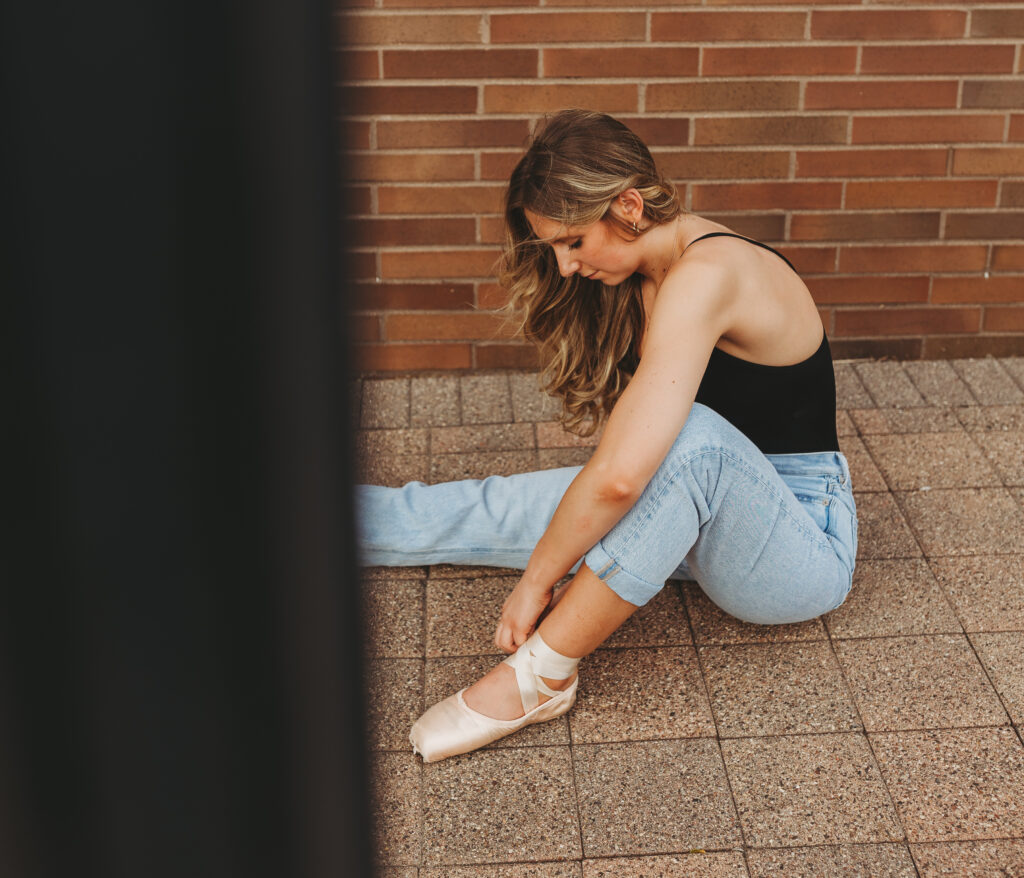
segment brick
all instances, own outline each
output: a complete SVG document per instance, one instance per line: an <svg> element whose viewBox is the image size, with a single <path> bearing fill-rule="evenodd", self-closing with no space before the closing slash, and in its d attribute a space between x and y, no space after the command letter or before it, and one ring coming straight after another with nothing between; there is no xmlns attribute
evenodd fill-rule
<svg viewBox="0 0 1024 878"><path fill-rule="evenodd" d="M536 78L538 66L538 51L529 49L490 49L456 49L404 51L400 50L385 50L383 54L383 75L387 78L429 79L434 78L454 79L475 78Z"/></svg>
<svg viewBox="0 0 1024 878"><path fill-rule="evenodd" d="M375 79L380 77L378 52L374 50L341 51L337 56L339 79L345 81Z"/></svg>
<svg viewBox="0 0 1024 878"><path fill-rule="evenodd" d="M917 335L941 333L956 333L975 332L980 328L981 308L879 308L867 310L844 310L837 312L835 334L839 336L878 335Z"/></svg>
<svg viewBox="0 0 1024 878"><path fill-rule="evenodd" d="M426 310L461 309L473 304L473 288L471 284L410 284L374 284L356 285L348 287L357 301L356 310Z"/></svg>
<svg viewBox="0 0 1024 878"><path fill-rule="evenodd" d="M1024 207L1024 181L1014 182L1016 181L1002 180L1000 188L1000 196L998 201L999 207ZM1020 237L1024 237L1023 233Z"/></svg>
<svg viewBox="0 0 1024 878"><path fill-rule="evenodd" d="M1024 9L1018 8L1008 9L974 9L972 13L970 33L972 37L992 37L1003 38L1024 36Z"/></svg>
<svg viewBox="0 0 1024 878"><path fill-rule="evenodd" d="M541 0L542 4L548 8L565 7L605 7L609 6L622 8L626 5L620 0ZM701 5L702 0L645 0L642 7Z"/></svg>
<svg viewBox="0 0 1024 878"><path fill-rule="evenodd" d="M826 334L830 336L833 334L835 309L818 306L817 310Z"/></svg>
<svg viewBox="0 0 1024 878"><path fill-rule="evenodd" d="M537 6L537 0L381 0L381 5L385 8L421 8L482 7Z"/></svg>
<svg viewBox="0 0 1024 878"><path fill-rule="evenodd" d="M480 174L482 180L499 180L507 182L516 164L522 156L522 150L511 152L489 152L480 154Z"/></svg>
<svg viewBox="0 0 1024 878"><path fill-rule="evenodd" d="M646 88L645 106L648 112L663 111L672 112L694 110L774 110L797 109L799 105L799 83L789 81L730 80L671 83L651 83Z"/></svg>
<svg viewBox="0 0 1024 878"><path fill-rule="evenodd" d="M472 366L471 348L470 344L395 344L364 344L355 346L355 358L359 368L365 371L399 371L441 369L463 369Z"/></svg>
<svg viewBox="0 0 1024 878"><path fill-rule="evenodd" d="M855 144L866 143L886 144L891 143L936 143L982 141L1002 142L1006 116L991 114L972 114L968 115L903 115L897 118L890 116L870 116L854 117L851 143Z"/></svg>
<svg viewBox="0 0 1024 878"><path fill-rule="evenodd" d="M952 207L995 207L998 184L997 180L973 180L969 181L947 180L886 180L882 181L851 181L847 183L845 205L848 209L889 207L893 208Z"/></svg>
<svg viewBox="0 0 1024 878"><path fill-rule="evenodd" d="M865 74L912 74L939 75L949 73L1013 73L1015 49L1013 45L909 45L865 46L862 51L861 72Z"/></svg>
<svg viewBox="0 0 1024 878"><path fill-rule="evenodd" d="M545 448L572 447L597 447L601 434L596 434L586 437L582 437L564 430L559 422L546 421L537 423L536 427L538 447Z"/></svg>
<svg viewBox="0 0 1024 878"><path fill-rule="evenodd" d="M864 149L857 150L797 151L796 156L796 173L798 177L880 177L903 176L946 176L948 149Z"/></svg>
<svg viewBox="0 0 1024 878"><path fill-rule="evenodd" d="M533 424L526 424L504 423L500 424L472 425L437 427L431 430L431 453L436 454L468 453L483 451L524 450L536 447Z"/></svg>
<svg viewBox="0 0 1024 878"><path fill-rule="evenodd" d="M1024 307L1019 306L1015 307L987 307L985 313L984 327L985 331L1004 332L1024 332ZM1019 282L1024 288L1024 278L1020 278Z"/></svg>
<svg viewBox="0 0 1024 878"><path fill-rule="evenodd" d="M618 118L643 140L648 147L667 146L684 146L688 143L690 122L689 118L653 117L633 117L620 115ZM649 108L649 93L648 89L648 110Z"/></svg>
<svg viewBox="0 0 1024 878"><path fill-rule="evenodd" d="M367 85L363 86L344 86L339 89L338 104L339 112L345 115L369 115L373 116L408 113L475 113L477 102L477 90L475 86L401 86Z"/></svg>
<svg viewBox="0 0 1024 878"><path fill-rule="evenodd" d="M924 339L922 346L922 359L956 359L968 357L1004 357L1024 355L1024 336L982 336L942 336Z"/></svg>
<svg viewBox="0 0 1024 878"><path fill-rule="evenodd" d="M840 81L809 81L806 86L804 105L807 110L822 109L834 110L845 109L892 109L907 108L918 109L941 108L956 108L959 86L957 80L893 81Z"/></svg>
<svg viewBox="0 0 1024 878"><path fill-rule="evenodd" d="M645 39L646 17L645 13L627 12L545 12L530 14L520 13L492 14L490 20L490 35L492 43L539 43L577 41L583 39L594 42L638 41Z"/></svg>
<svg viewBox="0 0 1024 878"><path fill-rule="evenodd" d="M703 44L716 41L756 41L799 40L803 39L806 24L806 12L762 12L684 11L680 12L653 12L651 22L651 37L653 41L677 41Z"/></svg>
<svg viewBox="0 0 1024 878"><path fill-rule="evenodd" d="M1017 80L968 80L963 83L962 104L963 108L998 108L1017 109L1024 106L1024 82Z"/></svg>
<svg viewBox="0 0 1024 878"><path fill-rule="evenodd" d="M1024 175L1024 147L982 148L963 147L955 149L953 159L953 175L997 175L1015 176Z"/></svg>
<svg viewBox="0 0 1024 878"><path fill-rule="evenodd" d="M474 163L472 154L402 154L370 154L352 154L346 157L346 172L350 181L414 181L437 180L461 180L472 178Z"/></svg>
<svg viewBox="0 0 1024 878"><path fill-rule="evenodd" d="M986 263L988 247L983 245L963 245L938 244L934 245L856 246L840 247L839 270L850 273L903 272L983 271Z"/></svg>
<svg viewBox="0 0 1024 878"><path fill-rule="evenodd" d="M626 48L603 47L599 48L547 48L543 50L543 71L545 77L585 78L633 77L637 78L695 76L699 71L699 49L688 47L647 47L635 46Z"/></svg>
<svg viewBox="0 0 1024 878"><path fill-rule="evenodd" d="M707 0L707 5L720 7L737 5L742 6L751 6L749 0ZM763 0L763 3L758 5L783 5L792 6L791 0ZM832 3L837 4L850 5L844 0L820 0L820 5L824 5Z"/></svg>
<svg viewBox="0 0 1024 878"><path fill-rule="evenodd" d="M948 239L999 239L1024 237L1024 211L997 211L989 213L947 213L944 237Z"/></svg>
<svg viewBox="0 0 1024 878"><path fill-rule="evenodd" d="M739 209L786 209L797 208L814 209L837 208L841 206L842 184L837 182L818 183L766 182L751 183L701 184L692 186L692 209L699 212L708 209L726 210Z"/></svg>
<svg viewBox="0 0 1024 878"><path fill-rule="evenodd" d="M346 331L351 342L372 342L380 340L380 318L376 315L357 315L349 314L346 323Z"/></svg>
<svg viewBox="0 0 1024 878"><path fill-rule="evenodd" d="M476 367L482 369L526 369L537 370L541 365L538 352L533 345L519 344L479 344L474 347Z"/></svg>
<svg viewBox="0 0 1024 878"><path fill-rule="evenodd" d="M365 150L370 148L370 132L371 126L369 122L348 119L343 121L341 125L341 142L345 150Z"/></svg>
<svg viewBox="0 0 1024 878"><path fill-rule="evenodd" d="M479 220L479 233L477 243L503 245L505 238L505 225L503 217L481 217Z"/></svg>
<svg viewBox="0 0 1024 878"><path fill-rule="evenodd" d="M487 277L492 276L498 252L490 250L439 250L386 252L381 255L382 274L383 278L448 278Z"/></svg>
<svg viewBox="0 0 1024 878"><path fill-rule="evenodd" d="M937 277L933 279L932 302L939 303L997 302L1015 303L1024 302L1024 277L991 275L987 279L976 275L964 277Z"/></svg>
<svg viewBox="0 0 1024 878"><path fill-rule="evenodd" d="M362 381L362 410L361 427L366 428L404 428L408 426L409 414L409 394L410 384L407 379L388 379L378 380L374 379Z"/></svg>
<svg viewBox="0 0 1024 878"><path fill-rule="evenodd" d="M849 359L912 360L921 359L922 343L920 339L897 338L859 339L839 338L829 342L835 360Z"/></svg>
<svg viewBox="0 0 1024 878"><path fill-rule="evenodd" d="M750 215L705 213L704 217L713 222L717 222L728 227L734 232L764 243L780 242L785 237L785 217L783 213L773 214L756 214Z"/></svg>
<svg viewBox="0 0 1024 878"><path fill-rule="evenodd" d="M477 285L477 306L484 309L495 310L504 307L508 302L509 295L507 290L498 284L494 283L484 283L482 282Z"/></svg>
<svg viewBox="0 0 1024 878"><path fill-rule="evenodd" d="M1010 116L1011 120L1009 134L1009 141L1024 141L1024 114Z"/></svg>
<svg viewBox="0 0 1024 878"><path fill-rule="evenodd" d="M465 185L451 186L410 185L406 186L381 186L378 190L378 209L381 214L458 214L475 215L502 211L504 187L497 185Z"/></svg>
<svg viewBox="0 0 1024 878"><path fill-rule="evenodd" d="M347 223L347 239L357 246L374 247L378 246L455 245L476 243L476 232L475 221L470 218L442 218L426 221L422 219L396 219L368 217Z"/></svg>
<svg viewBox="0 0 1024 878"><path fill-rule="evenodd" d="M545 84L541 85L484 85L484 110L489 113L552 112L566 107L581 106L608 113L627 112L636 112L638 108L638 90L635 84L604 84L600 85L566 84Z"/></svg>
<svg viewBox="0 0 1024 878"><path fill-rule="evenodd" d="M709 47L704 50L702 72L703 76L754 76L764 78L780 75L810 76L852 74L856 72L857 47L853 46L770 46L766 47Z"/></svg>
<svg viewBox="0 0 1024 878"><path fill-rule="evenodd" d="M342 189L341 202L345 215L368 214L371 209L371 190L369 186L347 186Z"/></svg>
<svg viewBox="0 0 1024 878"><path fill-rule="evenodd" d="M836 271L837 247L807 247L783 246L777 248L796 268L800 274L816 274L831 273Z"/></svg>
<svg viewBox="0 0 1024 878"><path fill-rule="evenodd" d="M813 10L811 17L811 39L838 40L936 39L961 37L965 34L967 16L965 12L948 10Z"/></svg>
<svg viewBox="0 0 1024 878"><path fill-rule="evenodd" d="M609 6L622 8L624 5L622 0L543 0L543 5L549 8L562 7L604 7ZM703 0L645 0L642 7L700 5Z"/></svg>
<svg viewBox="0 0 1024 878"><path fill-rule="evenodd" d="M376 253L347 252L344 256L344 267L346 276L354 280L375 279L377 272Z"/></svg>
<svg viewBox="0 0 1024 878"><path fill-rule="evenodd" d="M385 337L388 341L481 340L503 339L512 337L508 322L492 312L465 312L441 314L388 314L385 319Z"/></svg>
<svg viewBox="0 0 1024 878"><path fill-rule="evenodd" d="M993 249L992 262L992 269L998 271L1024 271L1024 246L1018 245L995 245Z"/></svg>
<svg viewBox="0 0 1024 878"><path fill-rule="evenodd" d="M840 116L768 116L764 117L729 118L723 117L698 118L695 122L695 145L717 144L759 144L763 143L782 144L837 144L846 143L847 119Z"/></svg>
<svg viewBox="0 0 1024 878"><path fill-rule="evenodd" d="M794 214L791 221L791 240L882 240L904 238L937 238L939 229L939 212L917 212L845 213Z"/></svg>
<svg viewBox="0 0 1024 878"><path fill-rule="evenodd" d="M655 160L662 173L674 179L698 180L705 179L745 179L786 178L789 172L789 151L768 150L710 151L694 150L685 152L655 153Z"/></svg>
<svg viewBox="0 0 1024 878"><path fill-rule="evenodd" d="M808 286L816 303L825 304L908 303L926 302L928 297L928 276L870 276L840 277L823 277L806 279Z"/></svg>
<svg viewBox="0 0 1024 878"><path fill-rule="evenodd" d="M482 16L476 12L465 14L461 13L443 14L416 13L412 14L355 14L341 15L339 21L343 44L351 46L364 45L427 44L450 44L481 43Z"/></svg>
<svg viewBox="0 0 1024 878"><path fill-rule="evenodd" d="M458 147L462 148L506 146L524 146L530 131L525 120L483 119L445 119L424 121L381 121L377 123L377 134L378 148L382 149Z"/></svg>

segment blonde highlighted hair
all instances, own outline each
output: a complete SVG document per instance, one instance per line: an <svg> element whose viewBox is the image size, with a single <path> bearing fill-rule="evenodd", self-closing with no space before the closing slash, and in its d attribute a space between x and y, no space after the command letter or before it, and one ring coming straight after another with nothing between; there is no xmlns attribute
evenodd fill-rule
<svg viewBox="0 0 1024 878"><path fill-rule="evenodd" d="M639 274L614 287L574 275L562 278L551 244L537 238L525 215L525 209L566 226L586 226L598 221L611 222L625 237L635 237L647 228L670 221L682 212L674 186L660 175L645 144L627 126L605 114L575 109L552 114L537 129L527 150L512 173L505 199L506 242L499 268L499 280L511 294L506 311L515 319L522 335L539 346L545 367L542 375L547 391L563 400L562 423L568 430L588 436L605 420L638 364L637 346L645 324ZM642 230L638 233L610 212L616 197L632 187L644 198Z"/></svg>

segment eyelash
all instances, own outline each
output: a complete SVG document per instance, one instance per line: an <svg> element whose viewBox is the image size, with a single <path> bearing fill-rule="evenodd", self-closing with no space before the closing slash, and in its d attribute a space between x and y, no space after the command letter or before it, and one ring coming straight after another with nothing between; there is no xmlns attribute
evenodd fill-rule
<svg viewBox="0 0 1024 878"><path fill-rule="evenodd" d="M569 245L569 249L573 250L581 247L582 243L582 237Z"/></svg>

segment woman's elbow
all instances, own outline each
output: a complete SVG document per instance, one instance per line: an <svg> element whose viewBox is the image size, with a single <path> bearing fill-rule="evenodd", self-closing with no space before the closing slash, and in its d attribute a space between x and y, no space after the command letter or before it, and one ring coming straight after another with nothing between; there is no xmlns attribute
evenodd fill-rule
<svg viewBox="0 0 1024 878"><path fill-rule="evenodd" d="M627 474L608 474L601 480L597 492L599 500L616 505L630 507L636 503L646 486L639 480Z"/></svg>

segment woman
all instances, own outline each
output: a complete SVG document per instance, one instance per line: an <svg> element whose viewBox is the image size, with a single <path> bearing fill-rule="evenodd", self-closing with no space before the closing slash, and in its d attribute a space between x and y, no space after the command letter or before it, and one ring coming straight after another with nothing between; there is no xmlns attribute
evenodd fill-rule
<svg viewBox="0 0 1024 878"><path fill-rule="evenodd" d="M562 398L565 425L582 433L604 424L601 440L586 466L483 480L360 490L363 560L371 564L469 563L517 567L525 572L504 604L494 642L511 656L473 685L429 709L414 725L410 741L427 762L466 752L521 728L565 713L576 700L576 666L671 578L694 579L717 606L745 621L770 624L804 621L838 607L849 591L856 552L856 517L848 470L836 437L834 377L828 343L810 293L786 259L772 249L681 210L673 186L660 176L645 145L626 126L603 114L570 109L547 119L512 174L506 198L507 238L501 273L526 337L538 343L547 363L548 390ZM577 572L555 603L554 586L571 570Z"/></svg>

